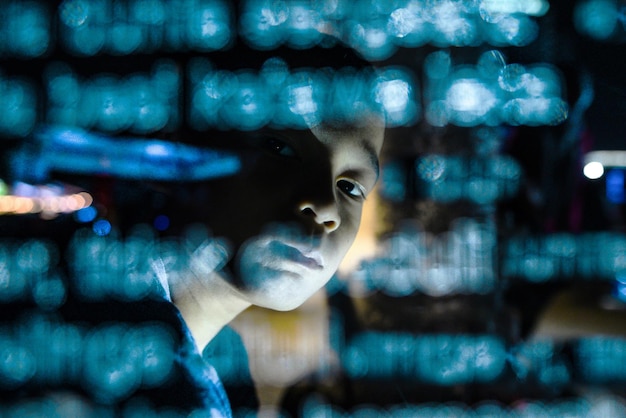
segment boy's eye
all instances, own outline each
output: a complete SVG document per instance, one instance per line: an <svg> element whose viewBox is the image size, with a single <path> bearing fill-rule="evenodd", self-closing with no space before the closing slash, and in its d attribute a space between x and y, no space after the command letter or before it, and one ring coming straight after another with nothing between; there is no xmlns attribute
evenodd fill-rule
<svg viewBox="0 0 626 418"><path fill-rule="evenodd" d="M263 148L272 153L278 155L286 157L297 157L296 150L285 142L276 138L269 137L264 139L262 144Z"/></svg>
<svg viewBox="0 0 626 418"><path fill-rule="evenodd" d="M345 194L354 199L359 200L365 199L365 189L361 185L356 182L345 179L341 179L336 182L338 188Z"/></svg>

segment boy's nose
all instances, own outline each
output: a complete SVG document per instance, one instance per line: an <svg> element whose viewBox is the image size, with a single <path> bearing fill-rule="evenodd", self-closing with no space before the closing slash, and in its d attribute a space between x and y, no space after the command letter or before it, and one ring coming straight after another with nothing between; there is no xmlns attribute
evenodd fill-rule
<svg viewBox="0 0 626 418"><path fill-rule="evenodd" d="M341 219L337 205L334 201L320 202L315 202L312 200L302 202L299 208L300 212L304 217L313 219L315 223L323 227L325 233L330 233L336 230L341 225Z"/></svg>

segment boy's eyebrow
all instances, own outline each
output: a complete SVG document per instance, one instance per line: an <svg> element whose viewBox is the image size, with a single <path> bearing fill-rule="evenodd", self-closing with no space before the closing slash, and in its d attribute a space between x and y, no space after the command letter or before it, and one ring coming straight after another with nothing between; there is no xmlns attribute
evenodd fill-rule
<svg viewBox="0 0 626 418"><path fill-rule="evenodd" d="M371 143L365 140L361 140L361 146L365 151L368 157L368 161L376 175L376 180L378 180L380 172L380 165L378 155Z"/></svg>

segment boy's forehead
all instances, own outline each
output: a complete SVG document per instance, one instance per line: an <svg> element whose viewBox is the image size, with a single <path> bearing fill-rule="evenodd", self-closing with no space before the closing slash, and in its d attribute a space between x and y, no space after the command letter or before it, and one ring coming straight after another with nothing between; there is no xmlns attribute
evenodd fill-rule
<svg viewBox="0 0 626 418"><path fill-rule="evenodd" d="M326 125L320 125L310 128L311 133L322 143L327 146L332 148L348 146L356 146L360 148L365 148L378 156L382 147L384 135L384 125L377 119L371 118L358 125L347 125L339 127Z"/></svg>
<svg viewBox="0 0 626 418"><path fill-rule="evenodd" d="M379 155L383 144L384 134L384 126L371 120L370 123L358 126L346 126L341 128L320 126L311 128L311 132L330 152L345 161L351 161L360 160L359 165L370 166L377 178L379 173Z"/></svg>

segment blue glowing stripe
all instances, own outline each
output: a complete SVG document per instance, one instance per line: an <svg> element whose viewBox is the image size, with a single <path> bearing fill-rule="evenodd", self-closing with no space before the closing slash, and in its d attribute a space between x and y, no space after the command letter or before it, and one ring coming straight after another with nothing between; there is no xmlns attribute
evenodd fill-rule
<svg viewBox="0 0 626 418"><path fill-rule="evenodd" d="M234 174L240 169L241 163L238 157L229 153L159 140L151 140L110 138L74 128L48 127L35 134L35 147L24 146L12 159L13 172L18 178L29 177L47 177L51 171L97 175L105 175L133 179L146 179L170 181L188 181L210 179Z"/></svg>

